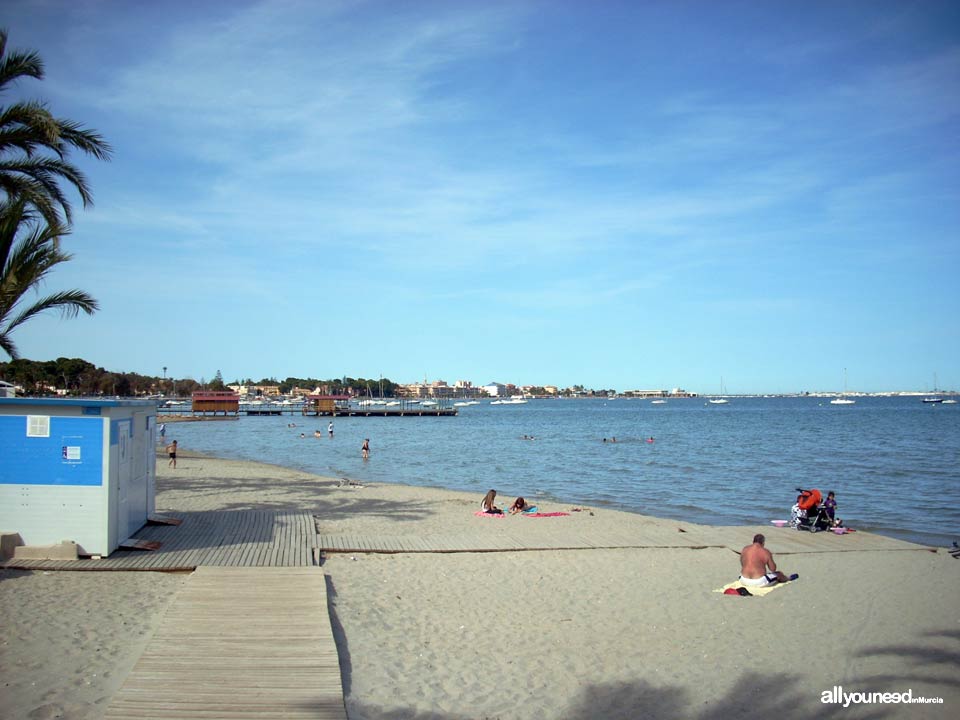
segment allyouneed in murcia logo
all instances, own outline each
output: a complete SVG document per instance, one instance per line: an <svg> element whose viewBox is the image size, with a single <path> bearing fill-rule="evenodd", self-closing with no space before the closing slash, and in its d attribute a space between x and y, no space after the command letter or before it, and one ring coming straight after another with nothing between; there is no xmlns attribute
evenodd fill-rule
<svg viewBox="0 0 960 720"><path fill-rule="evenodd" d="M834 686L832 689L821 693L821 702L825 704L840 704L844 707L848 707L852 704L943 704L943 699L939 697L914 697L912 688L901 692L854 692L848 693L844 691L842 686Z"/></svg>

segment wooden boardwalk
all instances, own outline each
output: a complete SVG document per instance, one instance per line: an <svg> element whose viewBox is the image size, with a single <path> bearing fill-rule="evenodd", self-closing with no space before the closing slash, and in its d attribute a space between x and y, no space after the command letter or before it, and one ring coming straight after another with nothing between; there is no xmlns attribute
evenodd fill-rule
<svg viewBox="0 0 960 720"><path fill-rule="evenodd" d="M134 535L134 539L161 542L159 550L116 550L108 558L61 561L15 559L2 564L7 568L38 570L96 570L190 571L200 566L303 567L315 565L316 530L313 516L307 512L260 510L232 510L234 511L172 512L164 515L181 520L181 525L147 525Z"/></svg>
<svg viewBox="0 0 960 720"><path fill-rule="evenodd" d="M320 568L272 567L203 567L192 574L161 620L161 624L132 671L110 703L105 716L109 720L140 720L144 718L200 719L307 718L314 720L346 720L339 664L328 612L325 577Z"/></svg>
<svg viewBox="0 0 960 720"><path fill-rule="evenodd" d="M462 533L437 535L404 534L363 536L317 532L314 517L308 512L260 510L167 513L183 521L179 526L147 525L136 534L134 539L161 542L160 550L117 550L106 559L44 560L12 559L1 567L26 570L167 571L191 571L200 566L305 567L318 565L320 553L433 553L650 548L690 548L725 547L737 552L759 532L766 534L769 549L779 554L856 551L916 551L930 548L863 531L836 537L832 532L811 533L767 526L708 526L684 523L647 525L639 523L628 531L614 531L597 524L585 524L578 518L483 520L481 525L466 525Z"/></svg>
<svg viewBox="0 0 960 720"><path fill-rule="evenodd" d="M755 533L763 533L771 550L778 554L865 551L920 551L933 549L867 532L854 533L838 536L830 532L812 533L766 526L708 526L683 524L683 533L676 528L652 527L624 533L609 532L601 528L584 528L576 523L557 518L539 522L551 522L550 531L526 536L521 528L504 532L499 528L489 528L490 532L468 532L451 535L421 536L417 535L363 536L320 533L317 544L321 553L437 553L563 550L667 548L727 548L737 553L750 542ZM493 524L501 521L487 520Z"/></svg>

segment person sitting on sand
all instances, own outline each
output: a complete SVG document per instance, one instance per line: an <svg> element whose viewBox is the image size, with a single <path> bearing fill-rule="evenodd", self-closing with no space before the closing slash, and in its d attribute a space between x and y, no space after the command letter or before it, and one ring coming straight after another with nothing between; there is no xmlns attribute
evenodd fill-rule
<svg viewBox="0 0 960 720"><path fill-rule="evenodd" d="M526 502L524 498L520 495L509 509L510 514L516 514L522 512L527 512L533 509L533 506Z"/></svg>
<svg viewBox="0 0 960 720"><path fill-rule="evenodd" d="M739 580L743 585L748 586L762 587L772 585L778 582L788 582L791 578L786 577L777 567L771 552L765 548L765 537L761 534L756 534L753 539L753 544L744 547L741 552L741 571Z"/></svg>
<svg viewBox="0 0 960 720"><path fill-rule="evenodd" d="M481 505L481 509L484 513L493 514L501 514L504 512L495 506L494 502L496 495L496 490L490 489L483 499Z"/></svg>

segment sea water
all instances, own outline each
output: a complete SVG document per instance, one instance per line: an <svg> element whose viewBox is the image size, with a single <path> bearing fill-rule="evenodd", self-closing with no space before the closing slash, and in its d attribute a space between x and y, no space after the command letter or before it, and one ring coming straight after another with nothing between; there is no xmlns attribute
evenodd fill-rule
<svg viewBox="0 0 960 720"><path fill-rule="evenodd" d="M167 425L167 439L178 439L182 447L225 457L260 461L339 478L448 488L476 493L478 501L492 487L507 504L518 494L530 499L547 498L575 505L603 506L682 521L715 524L766 524L775 519L787 519L799 487L836 492L838 515L850 527L928 544L949 545L960 537L960 405L923 404L917 397L858 397L854 405L832 405L824 398L732 398L727 405L712 405L701 399L671 399L663 405L645 400L534 400L522 405L479 405L463 407L457 417L335 417L333 438L327 436L328 417L243 417L233 422L192 422ZM364 438L370 438L371 458L363 461L360 448Z"/></svg>

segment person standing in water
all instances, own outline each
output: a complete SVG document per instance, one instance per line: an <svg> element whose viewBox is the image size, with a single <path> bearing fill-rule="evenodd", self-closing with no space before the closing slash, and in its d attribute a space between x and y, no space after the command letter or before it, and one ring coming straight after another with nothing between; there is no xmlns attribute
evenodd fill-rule
<svg viewBox="0 0 960 720"><path fill-rule="evenodd" d="M370 451L369 442L369 438L366 438L363 443L361 448L362 452L362 456L364 460L368 459Z"/></svg>

